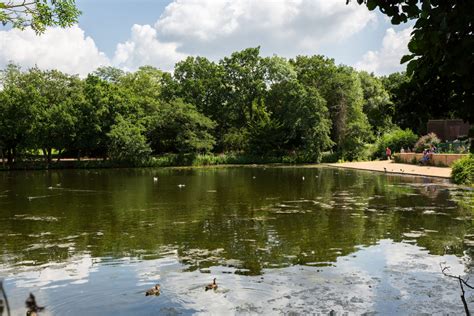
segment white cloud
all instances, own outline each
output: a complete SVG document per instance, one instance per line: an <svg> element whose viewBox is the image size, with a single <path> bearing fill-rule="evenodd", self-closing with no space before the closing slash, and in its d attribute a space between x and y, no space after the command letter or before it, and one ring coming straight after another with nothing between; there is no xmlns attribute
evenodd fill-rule
<svg viewBox="0 0 474 316"><path fill-rule="evenodd" d="M344 1L312 0L184 0L175 0L168 5L153 27L146 25L133 25L131 39L117 45L114 61L119 66L132 69L148 63L166 70L172 69L174 62L188 55L201 55L215 60L241 49L260 46L264 55L276 54L289 57L293 57L299 54L317 54L320 46L338 42L360 31L369 24L376 21L375 14L356 4L346 5Z"/></svg>
<svg viewBox="0 0 474 316"><path fill-rule="evenodd" d="M190 54L203 54L214 57L220 57L234 51L253 46L261 45L263 53L270 54L277 53L282 55L291 56L303 53L315 53L321 44L340 40L349 37L362 29L369 23L375 20L375 15L363 7L356 5L346 5L344 1L310 0L282 0L278 1L270 0L176 0L167 6L164 12L155 25L160 38L181 43L180 49L184 52Z"/></svg>
<svg viewBox="0 0 474 316"><path fill-rule="evenodd" d="M409 52L407 46L411 36L412 27L407 28L397 32L392 28L387 29L383 39L381 48L377 51L369 51L363 55L362 59L356 64L356 68L381 75L387 74L398 71L403 71L407 65L401 65L400 62L401 57Z"/></svg>
<svg viewBox="0 0 474 316"><path fill-rule="evenodd" d="M85 35L83 30L77 26L67 29L51 28L40 37L30 30L21 31L17 30L0 31L0 69L12 61L26 67L54 68L70 73L86 74L94 70L99 66L111 64L125 70L133 70L144 65L152 65L164 70L172 70L175 63L190 55L200 55L216 60L236 51L251 47L261 46L262 55L277 54L281 56L292 57L301 54L311 55L320 53L322 48L341 42L364 29L368 25L377 21L376 15L354 1L348 6L341 0L173 0L165 9L154 25L133 25L129 39L117 44L114 55L109 58L97 48L93 39Z"/></svg>
<svg viewBox="0 0 474 316"><path fill-rule="evenodd" d="M131 30L131 38L124 43L118 43L113 61L114 65L126 70L135 70L137 67L145 65L152 65L164 70L172 70L176 62L186 57L187 55L177 52L177 43L163 43L158 39L156 30L149 25L134 25Z"/></svg>
<svg viewBox="0 0 474 316"><path fill-rule="evenodd" d="M37 66L42 69L57 69L70 74L78 74L83 76L102 65L110 65L109 60L105 54L99 51L91 37L86 37L83 30L77 26L65 29L57 28L50 28L43 34L38 37L32 29L27 29L23 31L17 29L13 29L5 31L0 31L0 68L4 68L10 61L25 67L30 67Z"/></svg>

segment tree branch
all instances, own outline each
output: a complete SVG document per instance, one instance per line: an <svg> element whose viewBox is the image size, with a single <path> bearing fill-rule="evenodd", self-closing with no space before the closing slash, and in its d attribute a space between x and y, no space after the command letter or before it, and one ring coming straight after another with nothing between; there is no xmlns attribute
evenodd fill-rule
<svg viewBox="0 0 474 316"><path fill-rule="evenodd" d="M9 303L7 298L6 293L3 286L3 282L4 281L0 280L0 291L1 291L4 298L7 310L7 315L9 316L11 315L10 310Z"/></svg>
<svg viewBox="0 0 474 316"><path fill-rule="evenodd" d="M463 284L469 288L474 290L474 287L468 284L466 280L462 279L461 276L457 276L449 274L445 271L449 271L449 267L448 266L444 267L440 264L441 271L445 276L456 279L458 280L461 290L462 294L461 295L461 299L463 303L464 309L467 316L471 316L465 297L465 293L464 289Z"/></svg>

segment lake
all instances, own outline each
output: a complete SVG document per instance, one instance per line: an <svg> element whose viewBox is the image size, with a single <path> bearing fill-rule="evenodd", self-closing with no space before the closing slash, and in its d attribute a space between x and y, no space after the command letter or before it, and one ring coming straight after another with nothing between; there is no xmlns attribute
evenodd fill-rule
<svg viewBox="0 0 474 316"><path fill-rule="evenodd" d="M374 313L387 314L463 314L459 283L441 274L441 267L448 266L453 275L470 275L471 248L474 244L472 213L474 206L474 192L434 179L320 167L249 167L35 171L0 173L0 271L13 315L25 315L25 300L31 291L46 309L41 315L94 315L283 314ZM162 286L160 296L145 296L145 291L158 283ZM205 291L204 287L215 278L218 285L217 290ZM474 291L466 290L467 302L474 308Z"/></svg>

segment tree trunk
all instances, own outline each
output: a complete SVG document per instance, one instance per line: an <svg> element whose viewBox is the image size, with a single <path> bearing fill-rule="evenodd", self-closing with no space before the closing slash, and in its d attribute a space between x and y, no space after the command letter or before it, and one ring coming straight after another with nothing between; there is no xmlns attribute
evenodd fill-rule
<svg viewBox="0 0 474 316"><path fill-rule="evenodd" d="M48 148L47 151L47 155L48 153L47 157L47 161L48 165L51 163L52 159L52 148Z"/></svg>
<svg viewBox="0 0 474 316"><path fill-rule="evenodd" d="M7 164L10 166L14 165L13 164L13 153L11 148L9 149L7 149Z"/></svg>

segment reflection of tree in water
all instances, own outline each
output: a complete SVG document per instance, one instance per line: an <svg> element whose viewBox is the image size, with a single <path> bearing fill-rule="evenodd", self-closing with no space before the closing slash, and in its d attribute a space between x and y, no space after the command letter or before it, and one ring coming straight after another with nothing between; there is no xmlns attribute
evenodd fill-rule
<svg viewBox="0 0 474 316"><path fill-rule="evenodd" d="M89 171L71 171L43 173L29 173L26 179L19 176L0 180L12 189L5 202L0 199L1 220L4 231L0 237L5 241L0 246L4 264L31 260L35 265L48 262L62 262L79 253L87 253L94 257L134 257L152 259L165 255L169 249L177 249L180 260L192 270L218 265L238 268L238 273L259 274L263 269L297 264L314 265L332 264L340 256L352 253L361 245L372 245L385 238L401 241L411 240L435 254L441 254L447 244L455 254L461 255L463 250L462 238L471 229L471 223L458 219L467 215L452 199L451 191L442 186L436 188L432 183L420 184L416 178L321 168L217 168L208 169ZM28 202L26 195L46 195L48 187L61 182L60 196ZM156 174L160 180L156 185L151 179ZM90 190L86 192L68 190L69 188ZM17 214L28 214L32 216L21 218ZM182 183L187 184L184 189L176 187ZM45 221L54 217L58 221Z"/></svg>

